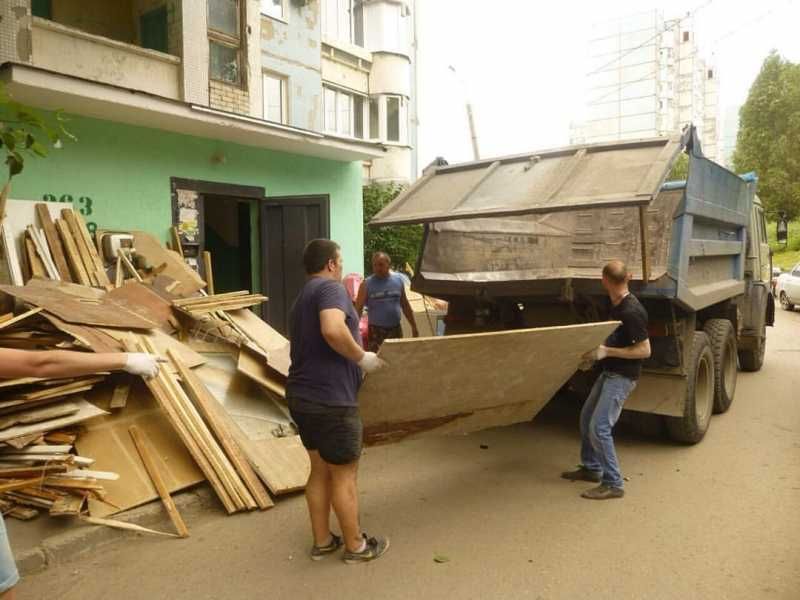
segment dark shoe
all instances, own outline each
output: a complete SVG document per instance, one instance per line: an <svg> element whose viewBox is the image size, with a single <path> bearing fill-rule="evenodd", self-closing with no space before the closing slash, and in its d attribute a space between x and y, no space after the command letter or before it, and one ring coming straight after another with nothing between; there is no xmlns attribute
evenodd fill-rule
<svg viewBox="0 0 800 600"><path fill-rule="evenodd" d="M568 480L575 481L584 481L596 483L600 482L602 478L602 473L590 470L583 465L578 465L577 470L562 472L561 477Z"/></svg>
<svg viewBox="0 0 800 600"><path fill-rule="evenodd" d="M312 546L310 556L312 560L321 560L326 556L335 552L344 545L342 538L332 533L331 534L331 539L330 543L324 546Z"/></svg>
<svg viewBox="0 0 800 600"><path fill-rule="evenodd" d="M376 559L383 555L389 548L389 538L383 538L367 537L367 534L362 534L366 542L366 547L360 552L352 552L346 549L343 556L344 563L353 564L368 562Z"/></svg>
<svg viewBox="0 0 800 600"><path fill-rule="evenodd" d="M581 493L581 497L588 499L601 500L618 498L622 498L624 495L624 491L622 488L610 486L603 484Z"/></svg>

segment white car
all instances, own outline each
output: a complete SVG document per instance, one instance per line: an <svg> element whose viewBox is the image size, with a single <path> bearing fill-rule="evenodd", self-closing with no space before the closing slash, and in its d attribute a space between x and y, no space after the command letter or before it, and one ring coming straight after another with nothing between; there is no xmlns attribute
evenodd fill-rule
<svg viewBox="0 0 800 600"><path fill-rule="evenodd" d="M791 271L783 273L777 278L775 289L775 295L779 300L782 308L789 311L793 310L795 305L800 305L800 262L793 267Z"/></svg>

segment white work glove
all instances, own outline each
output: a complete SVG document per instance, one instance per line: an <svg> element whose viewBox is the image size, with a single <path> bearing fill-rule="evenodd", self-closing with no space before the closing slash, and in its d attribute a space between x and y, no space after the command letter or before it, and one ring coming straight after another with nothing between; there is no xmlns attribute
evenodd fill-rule
<svg viewBox="0 0 800 600"><path fill-rule="evenodd" d="M596 362L605 359L608 355L607 346L601 345L582 356L583 360Z"/></svg>
<svg viewBox="0 0 800 600"><path fill-rule="evenodd" d="M364 373L371 373L378 370L384 366L385 366L385 362L378 357L376 353L372 352L365 352L361 360L357 363L358 365Z"/></svg>
<svg viewBox="0 0 800 600"><path fill-rule="evenodd" d="M126 353L126 363L122 370L131 374L140 376L149 379L155 377L159 371L159 363L166 360L146 353Z"/></svg>

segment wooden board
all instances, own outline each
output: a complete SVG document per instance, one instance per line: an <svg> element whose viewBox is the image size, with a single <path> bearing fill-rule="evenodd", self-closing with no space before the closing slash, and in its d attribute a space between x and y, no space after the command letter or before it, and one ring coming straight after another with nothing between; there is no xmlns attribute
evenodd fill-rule
<svg viewBox="0 0 800 600"><path fill-rule="evenodd" d="M240 349L237 366L237 370L241 373L284 399L286 394L285 387L285 377L271 369L266 360L259 354L248 349L244 346Z"/></svg>
<svg viewBox="0 0 800 600"><path fill-rule="evenodd" d="M72 323L68 323L45 311L41 315L53 324L59 330L70 335L82 344L93 351L98 353L111 352L120 352L124 350L122 344L116 339L108 334L100 328L94 327L88 327Z"/></svg>
<svg viewBox="0 0 800 600"><path fill-rule="evenodd" d="M42 432L54 430L85 421L95 417L107 414L106 411L100 409L81 398L72 401L78 406L79 410L74 414L39 423L13 426L0 432L0 441L4 441L37 432Z"/></svg>
<svg viewBox="0 0 800 600"><path fill-rule="evenodd" d="M67 261L72 275L71 280L82 285L91 286L92 282L84 264L83 260L69 226L66 221L57 218L55 225L62 243Z"/></svg>
<svg viewBox="0 0 800 600"><path fill-rule="evenodd" d="M271 367L285 377L288 376L289 367L291 363L289 341L250 310L246 309L225 311L233 322L252 339L255 344L267 354L268 362Z"/></svg>
<svg viewBox="0 0 800 600"><path fill-rule="evenodd" d="M71 282L72 280L66 258L64 248L47 205L39 202L36 206L36 214L43 230L54 262L60 276L63 281Z"/></svg>
<svg viewBox="0 0 800 600"><path fill-rule="evenodd" d="M160 327L170 330L172 329L171 322L174 318L171 303L165 300L147 286L136 281L127 281L120 287L110 291L107 297L129 310L155 323Z"/></svg>
<svg viewBox="0 0 800 600"><path fill-rule="evenodd" d="M79 411L79 407L75 403L59 403L43 408L36 408L28 410L18 411L11 414L0 417L0 430L4 430L16 425L21 425L39 423L75 414Z"/></svg>
<svg viewBox="0 0 800 600"><path fill-rule="evenodd" d="M134 245L137 255L144 257L149 266L155 268L165 263L167 268L163 271L163 275L180 282L181 285L177 288L176 293L182 296L189 296L204 288L206 284L201 277L183 261L178 253L166 249L155 237L148 233L140 231L134 231Z"/></svg>
<svg viewBox="0 0 800 600"><path fill-rule="evenodd" d="M157 349L160 355L166 356L168 350L172 350L177 353L181 360L191 368L199 366L206 362L205 358L187 345L175 338L158 329L154 329L143 334L138 334L140 338L145 338ZM100 330L120 342L128 336L128 331L105 328L101 328ZM175 371L171 364L167 363L164 367Z"/></svg>
<svg viewBox="0 0 800 600"><path fill-rule="evenodd" d="M5 329L29 317L39 313L43 309L39 308L34 308L10 319L4 320L0 325L0 330Z"/></svg>
<svg viewBox="0 0 800 600"><path fill-rule="evenodd" d="M365 443L384 443L429 433L462 433L529 420L541 409L576 370L582 355L599 345L618 325L617 321L568 326L415 339L387 340L381 348L380 357L388 363L386 367L368 376L359 394L359 406L365 429Z"/></svg>
<svg viewBox="0 0 800 600"><path fill-rule="evenodd" d="M284 437L277 437L261 440L250 440L240 437L239 442L248 457L252 466L273 494L279 495L304 489L310 473L310 464L307 452L303 446L298 435Z"/></svg>
<svg viewBox="0 0 800 600"><path fill-rule="evenodd" d="M127 429L133 424L147 433L154 460L171 494L203 481L204 477L150 393L139 380L132 386L126 407L122 411L93 421L88 424L86 432L80 435L74 444L81 455L96 458L94 469L113 471L121 474L118 481L103 481L108 501L121 508L117 509L97 500L89 498L89 508L92 515L101 517L144 504L158 498L158 494L142 464Z"/></svg>
<svg viewBox="0 0 800 600"><path fill-rule="evenodd" d="M67 322L88 325L140 329L151 329L155 327L155 323L145 319L107 298L103 298L99 300L84 300L59 288L63 285L70 285L51 281L35 280L25 286L0 286L0 290L28 303L41 307Z"/></svg>

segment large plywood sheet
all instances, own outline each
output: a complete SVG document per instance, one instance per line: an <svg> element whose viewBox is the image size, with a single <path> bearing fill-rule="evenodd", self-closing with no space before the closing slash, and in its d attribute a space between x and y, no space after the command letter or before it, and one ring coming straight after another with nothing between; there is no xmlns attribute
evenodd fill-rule
<svg viewBox="0 0 800 600"><path fill-rule="evenodd" d="M133 385L125 408L120 412L92 421L85 432L77 438L76 447L78 454L96 459L92 469L117 472L121 477L115 481L104 481L103 485L107 493L107 499L120 509L93 499L89 500L90 513L96 517L103 517L158 499L158 494L143 465L128 430L132 424L146 432L150 441L154 459L168 489L173 493L204 480L203 475L145 386L138 381Z"/></svg>
<svg viewBox="0 0 800 600"><path fill-rule="evenodd" d="M583 354L600 345L619 323L615 321L568 326L414 339L386 340L379 354L387 363L387 367L367 377L359 395L360 410L365 429L365 443L383 443L428 433L462 433L529 420L541 409L576 370Z"/></svg>

